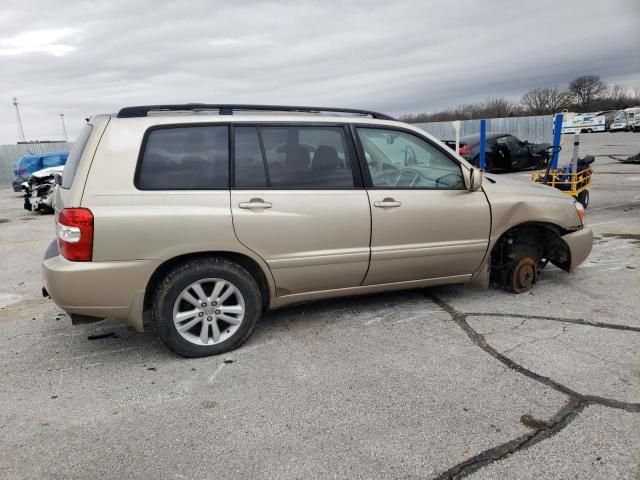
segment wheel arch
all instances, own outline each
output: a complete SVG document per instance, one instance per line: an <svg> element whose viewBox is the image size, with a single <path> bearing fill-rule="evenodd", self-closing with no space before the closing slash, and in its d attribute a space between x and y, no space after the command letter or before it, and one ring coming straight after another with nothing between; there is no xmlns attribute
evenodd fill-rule
<svg viewBox="0 0 640 480"><path fill-rule="evenodd" d="M267 276L268 274L260 264L254 259L247 255L236 252L226 251L202 251L179 255L166 260L159 265L150 276L146 286L143 307L143 311L147 311L150 309L154 291L166 273L178 265L197 258L199 259L208 257L213 258L223 258L238 264L247 270L257 282L262 299L262 305L263 309L268 308L273 294L272 285Z"/></svg>
<svg viewBox="0 0 640 480"><path fill-rule="evenodd" d="M525 222L512 226L502 233L491 248L490 257L490 264L492 269L504 263L505 255L508 256L512 245L523 243L534 246L539 249L541 258L548 260L562 270L569 271L571 263L571 255L569 247L561 237L570 232L556 224L545 222L532 221L530 222Z"/></svg>

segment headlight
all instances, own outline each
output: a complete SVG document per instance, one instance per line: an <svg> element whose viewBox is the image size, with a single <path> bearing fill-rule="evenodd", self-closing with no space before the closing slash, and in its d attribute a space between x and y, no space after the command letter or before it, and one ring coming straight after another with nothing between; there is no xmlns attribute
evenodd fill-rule
<svg viewBox="0 0 640 480"><path fill-rule="evenodd" d="M574 202L575 207L582 223L584 224L585 211L584 206L580 203L576 201L577 202Z"/></svg>

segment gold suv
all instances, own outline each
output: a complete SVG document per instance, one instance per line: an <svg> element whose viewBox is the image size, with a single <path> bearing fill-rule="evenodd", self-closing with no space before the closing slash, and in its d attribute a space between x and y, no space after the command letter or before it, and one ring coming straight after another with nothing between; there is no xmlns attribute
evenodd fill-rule
<svg viewBox="0 0 640 480"><path fill-rule="evenodd" d="M69 157L55 197L57 240L48 248L43 262L44 294L49 296L78 323L107 318L125 320L140 332L148 312L161 340L177 354L193 357L218 354L238 347L250 336L263 310L319 299L444 284L471 283L486 287L492 282L518 293L530 289L547 261L570 273L590 254L592 231L583 226L584 209L571 198L549 187L484 175L439 141L419 129L379 113L359 110L269 106L188 104L123 108L117 115L97 115L88 120Z"/></svg>

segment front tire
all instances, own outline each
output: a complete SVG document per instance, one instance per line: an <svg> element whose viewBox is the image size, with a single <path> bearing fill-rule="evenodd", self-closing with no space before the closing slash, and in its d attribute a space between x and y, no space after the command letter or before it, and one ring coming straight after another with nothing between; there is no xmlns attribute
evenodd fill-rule
<svg viewBox="0 0 640 480"><path fill-rule="evenodd" d="M177 266L168 273L154 292L153 299L152 318L155 323L158 336L167 347L179 355L186 357L199 357L220 354L237 348L247 340L253 331L260 315L262 303L260 291L254 278L240 265L222 258L207 257L191 260Z"/></svg>

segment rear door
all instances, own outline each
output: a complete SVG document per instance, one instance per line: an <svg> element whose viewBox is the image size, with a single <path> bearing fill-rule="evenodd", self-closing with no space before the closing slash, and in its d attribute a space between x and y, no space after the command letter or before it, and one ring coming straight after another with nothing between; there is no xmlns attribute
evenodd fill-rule
<svg viewBox="0 0 640 480"><path fill-rule="evenodd" d="M238 125L234 126L234 182L231 194L231 204L235 231L239 241L262 257L271 269L276 285L278 296L292 294L357 286L363 281L369 264L370 214L367 192L363 189L353 144L343 125L298 125L290 124Z"/></svg>
<svg viewBox="0 0 640 480"><path fill-rule="evenodd" d="M490 213L488 201L482 191L470 192L466 190L460 164L450 153L408 130L363 126L356 128L367 187L369 193L372 218L371 262L364 284L371 285L394 282L441 278L465 279L479 267L487 250L490 231Z"/></svg>

